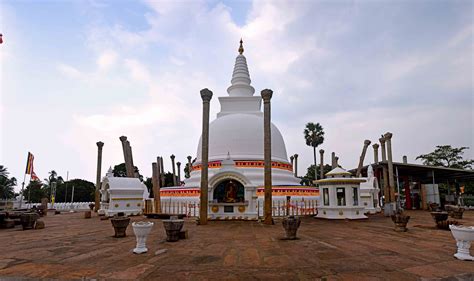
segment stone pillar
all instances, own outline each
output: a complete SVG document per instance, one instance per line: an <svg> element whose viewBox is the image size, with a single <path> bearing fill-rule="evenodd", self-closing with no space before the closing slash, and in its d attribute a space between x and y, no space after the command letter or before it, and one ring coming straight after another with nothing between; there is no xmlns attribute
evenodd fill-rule
<svg viewBox="0 0 474 281"><path fill-rule="evenodd" d="M179 187L181 184L181 170L180 165L181 167L181 162L178 162L176 163L177 167L177 180Z"/></svg>
<svg viewBox="0 0 474 281"><path fill-rule="evenodd" d="M389 188L388 177L388 171L386 166L384 164L383 167L383 172L384 196L385 198L384 203L386 203L391 202L390 187ZM381 149L382 161L385 162L386 160L385 137L384 139L383 135L379 140L381 145Z"/></svg>
<svg viewBox="0 0 474 281"><path fill-rule="evenodd" d="M165 175L164 168L163 157L160 156L159 158L160 166L159 164L160 172L160 177L161 183L161 187L165 187Z"/></svg>
<svg viewBox="0 0 474 281"><path fill-rule="evenodd" d="M294 175L296 177L298 177L298 154L294 154L294 164L295 162Z"/></svg>
<svg viewBox="0 0 474 281"><path fill-rule="evenodd" d="M320 156L320 178L323 179L324 179L324 150L322 149L319 150Z"/></svg>
<svg viewBox="0 0 474 281"><path fill-rule="evenodd" d="M126 136L122 136L119 138L122 143L122 145L124 156L124 160L126 169L127 177L133 177L133 170L134 170L129 160L129 150L127 142L127 138Z"/></svg>
<svg viewBox="0 0 474 281"><path fill-rule="evenodd" d="M370 140L365 140L364 143L363 149L360 157L359 162L358 168L356 173L356 177L360 177L361 176L361 172L363 167L363 164L367 150L367 149L371 142Z"/></svg>
<svg viewBox="0 0 474 281"><path fill-rule="evenodd" d="M331 163L332 169L336 168L337 167L336 164L336 157L335 152L332 152L331 155Z"/></svg>
<svg viewBox="0 0 474 281"><path fill-rule="evenodd" d="M266 89L261 91L261 95L264 103L264 223L268 225L273 224L272 211L272 186L271 147L271 106L270 102L273 93L272 90ZM295 153L295 177L297 174L297 157L299 156Z"/></svg>
<svg viewBox="0 0 474 281"><path fill-rule="evenodd" d="M172 162L172 166L173 180L173 186L177 186L176 175L175 160L175 155L172 154L170 157Z"/></svg>
<svg viewBox="0 0 474 281"><path fill-rule="evenodd" d="M100 208L100 191L101 175L102 155L102 151L104 144L104 143L100 141L96 143L98 148L97 165L96 185L95 196L95 205L94 210L97 212Z"/></svg>
<svg viewBox="0 0 474 281"><path fill-rule="evenodd" d="M192 161L191 163L192 158L191 156L187 156L188 164L188 174L190 178L190 175L192 171Z"/></svg>
<svg viewBox="0 0 474 281"><path fill-rule="evenodd" d="M340 158L336 156L335 159L335 167L339 167L338 161L339 159Z"/></svg>
<svg viewBox="0 0 474 281"><path fill-rule="evenodd" d="M132 148L129 141L127 140L128 153L129 161L131 168L131 176L129 177L139 178L138 169L136 169L133 161L133 157Z"/></svg>
<svg viewBox="0 0 474 281"><path fill-rule="evenodd" d="M387 148L388 171L388 177L390 189L391 198L392 202L396 201L395 200L395 195L394 197L395 189L394 172L393 165L392 150L391 143L392 133L388 132L384 135L384 139L386 140Z"/></svg>
<svg viewBox="0 0 474 281"><path fill-rule="evenodd" d="M372 145L372 146L374 150L374 163L378 163L379 162L378 158L379 160L378 155L378 151L379 145L376 143Z"/></svg>
<svg viewBox="0 0 474 281"><path fill-rule="evenodd" d="M158 162L154 163L152 163L152 182L153 186L154 204L154 212L157 213L161 213L161 201L160 190L159 167Z"/></svg>
<svg viewBox="0 0 474 281"><path fill-rule="evenodd" d="M406 164L407 164L407 156L403 156L403 163Z"/></svg>
<svg viewBox="0 0 474 281"><path fill-rule="evenodd" d="M212 98L213 93L206 88L201 90L200 92L203 103L202 133L201 162L202 166L201 170L200 205L200 210L199 223L203 225L207 224L208 214L208 168L209 146L209 120L210 102Z"/></svg>
<svg viewBox="0 0 474 281"><path fill-rule="evenodd" d="M294 172L294 156L292 156L294 155L290 156L290 158L293 174Z"/></svg>

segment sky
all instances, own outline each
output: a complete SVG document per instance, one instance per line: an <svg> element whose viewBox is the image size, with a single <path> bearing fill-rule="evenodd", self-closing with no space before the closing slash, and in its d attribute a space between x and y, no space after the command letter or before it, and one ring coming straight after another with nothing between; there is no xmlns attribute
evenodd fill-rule
<svg viewBox="0 0 474 281"><path fill-rule="evenodd" d="M202 103L199 92L202 88L212 89L215 98L211 101L211 121L220 109L217 97L227 95L239 41L242 37L251 78L257 94L264 88L273 89L272 120L284 136L288 155L299 154L299 175L304 175L313 158L312 148L305 145L303 130L307 122L319 122L325 130L325 141L319 148L326 150L325 161L330 163L330 152L335 151L343 168L356 168L365 138L376 142L382 133L392 132L393 161L400 161L405 154L409 162L418 163L416 156L433 151L436 145L470 146L464 157L474 159L474 114L473 87L474 21L472 1L219 1L19 1L1 0L0 5L0 29L4 42L0 47L0 161L18 181L20 191L28 151L33 152L35 173L43 180L52 169L65 178L81 178L95 182L97 157L97 141L104 141L102 172L124 160L119 136L126 135L131 142L135 164L144 176L151 177L151 164L159 155L165 158L165 170L171 170L171 154L185 164L187 155L195 157L201 128ZM365 165L373 161L373 150L368 149Z"/></svg>

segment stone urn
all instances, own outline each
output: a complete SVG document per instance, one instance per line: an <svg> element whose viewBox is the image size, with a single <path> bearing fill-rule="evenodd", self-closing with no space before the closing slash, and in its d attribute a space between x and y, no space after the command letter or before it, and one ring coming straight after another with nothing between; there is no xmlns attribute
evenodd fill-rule
<svg viewBox="0 0 474 281"><path fill-rule="evenodd" d="M449 227L453 236L456 241L457 248L457 252L453 256L460 260L470 261L474 261L474 257L470 255L470 247L473 240L474 242L474 226L460 226L450 225Z"/></svg>
<svg viewBox="0 0 474 281"><path fill-rule="evenodd" d="M430 213L435 222L438 223L440 221L444 221L448 219L448 212L432 212Z"/></svg>
<svg viewBox="0 0 474 281"><path fill-rule="evenodd" d="M407 227L406 227L410 218L410 216L408 216L402 213L396 213L396 214L391 216L392 221L394 222L395 226L394 230L397 232L405 232L407 231Z"/></svg>
<svg viewBox="0 0 474 281"><path fill-rule="evenodd" d="M445 221L440 221L436 222L437 226L437 228L445 230L449 230L449 226L452 225L457 225L459 224L458 221L454 220L443 220Z"/></svg>
<svg viewBox="0 0 474 281"><path fill-rule="evenodd" d="M450 216L454 219L461 219L463 218L463 214L465 210L464 208L456 208L451 211Z"/></svg>
<svg viewBox="0 0 474 281"><path fill-rule="evenodd" d="M125 214L121 213L118 213L120 214L114 216L111 220L112 225L114 228L115 233L114 237L118 238L125 237L126 237L126 230L129 224L130 220L130 218L123 215Z"/></svg>
<svg viewBox="0 0 474 281"><path fill-rule="evenodd" d="M296 235L298 229L300 225L301 221L299 217L292 216L288 216L283 219L282 224L286 234L286 239L291 240L293 240L297 238Z"/></svg>
<svg viewBox="0 0 474 281"><path fill-rule="evenodd" d="M153 222L133 222L132 224L133 230L135 234L137 242L136 246L133 252L137 254L145 253L149 250L146 247L146 243L147 237L149 234L154 224Z"/></svg>
<svg viewBox="0 0 474 281"><path fill-rule="evenodd" d="M184 220L172 218L168 220L163 220L163 224L166 231L167 236L166 241L171 242L175 242L179 240L179 234L184 224Z"/></svg>
<svg viewBox="0 0 474 281"><path fill-rule="evenodd" d="M35 212L31 212L29 213L23 213L20 215L20 219L23 229L23 230L30 229L34 229L35 225L36 222L39 217L39 215Z"/></svg>

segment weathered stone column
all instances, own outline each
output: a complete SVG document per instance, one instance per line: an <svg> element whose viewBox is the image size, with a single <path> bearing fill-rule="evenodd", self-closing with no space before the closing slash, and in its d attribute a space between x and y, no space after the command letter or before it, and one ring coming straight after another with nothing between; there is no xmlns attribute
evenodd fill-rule
<svg viewBox="0 0 474 281"><path fill-rule="evenodd" d="M130 162L129 161L129 151L127 142L127 138L126 136L122 136L119 138L122 143L123 152L124 156L124 160L125 164L127 177L133 177L133 167L132 167Z"/></svg>
<svg viewBox="0 0 474 281"><path fill-rule="evenodd" d="M101 175L102 155L102 151L104 144L104 143L100 141L96 143L98 148L97 165L96 187L95 194L95 205L94 210L97 212L100 208L100 191Z"/></svg>
<svg viewBox="0 0 474 281"><path fill-rule="evenodd" d="M294 156L292 156L294 155L290 156L290 158L293 174L294 172Z"/></svg>
<svg viewBox="0 0 474 281"><path fill-rule="evenodd" d="M181 185L181 170L180 165L181 167L181 162L178 162L176 163L177 167L177 179L178 185Z"/></svg>
<svg viewBox="0 0 474 281"><path fill-rule="evenodd" d="M152 163L152 182L153 186L154 204L154 212L157 213L161 213L161 205L160 186L159 171L159 167L158 162L154 163L156 162Z"/></svg>
<svg viewBox="0 0 474 281"><path fill-rule="evenodd" d="M403 163L406 164L407 164L407 156L405 156L407 155L403 156Z"/></svg>
<svg viewBox="0 0 474 281"><path fill-rule="evenodd" d="M389 188L388 175L388 170L386 166L384 164L383 167L383 178L385 203L387 203L391 202L390 187ZM379 141L381 145L381 150L382 160L383 162L387 161L386 157L385 138L382 136L383 137L379 138Z"/></svg>
<svg viewBox="0 0 474 281"><path fill-rule="evenodd" d="M160 172L160 177L161 183L161 187L165 187L165 175L164 168L163 157L160 156L159 158L160 166L159 164Z"/></svg>
<svg viewBox="0 0 474 281"><path fill-rule="evenodd" d="M378 159L379 159L378 156L378 151L379 145L376 143L372 145L372 146L374 150L374 163L378 163L379 162Z"/></svg>
<svg viewBox="0 0 474 281"><path fill-rule="evenodd" d="M336 156L335 159L335 167L339 167L338 161L339 159L340 158Z"/></svg>
<svg viewBox="0 0 474 281"><path fill-rule="evenodd" d="M127 139L126 144L127 142L128 152L129 161L131 168L131 176L129 177L139 178L138 168L137 170L136 168L133 161L133 157L132 148L129 141Z"/></svg>
<svg viewBox="0 0 474 281"><path fill-rule="evenodd" d="M264 223L268 225L273 224L272 211L272 170L271 163L272 165L271 152L271 106L270 102L273 93L272 90L266 89L261 91L261 95L264 102ZM298 155L295 153L295 177L297 173L297 159Z"/></svg>
<svg viewBox="0 0 474 281"><path fill-rule="evenodd" d="M187 156L188 164L188 174L190 178L190 175L192 171L192 161L191 163L192 158L191 156Z"/></svg>
<svg viewBox="0 0 474 281"><path fill-rule="evenodd" d="M384 135L384 139L386 140L387 148L388 171L388 177L390 189L391 198L392 202L396 201L395 200L395 195L394 197L395 189L394 172L393 165L392 150L391 143L392 133L388 132Z"/></svg>
<svg viewBox="0 0 474 281"><path fill-rule="evenodd" d="M173 186L177 186L176 174L175 161L175 155L172 154L170 157L172 162L172 166L173 180Z"/></svg>
<svg viewBox="0 0 474 281"><path fill-rule="evenodd" d="M201 90L200 92L203 103L202 133L201 162L202 166L201 171L201 179L200 202L200 212L199 223L203 225L207 224L208 214L208 168L209 146L209 121L210 101L212 98L213 93L206 88Z"/></svg>
<svg viewBox="0 0 474 281"><path fill-rule="evenodd" d="M360 157L359 162L358 168L356 173L356 177L360 177L361 176L361 172L362 170L363 164L367 150L367 149L371 142L370 140L365 140L364 143L363 149Z"/></svg>
<svg viewBox="0 0 474 281"><path fill-rule="evenodd" d="M324 179L324 150L322 149L319 150L320 156L320 178L323 179Z"/></svg>
<svg viewBox="0 0 474 281"><path fill-rule="evenodd" d="M295 177L298 177L298 154L294 154L294 161L295 165L294 174Z"/></svg>
<svg viewBox="0 0 474 281"><path fill-rule="evenodd" d="M331 163L332 169L336 168L336 157L335 152L332 152L331 155Z"/></svg>

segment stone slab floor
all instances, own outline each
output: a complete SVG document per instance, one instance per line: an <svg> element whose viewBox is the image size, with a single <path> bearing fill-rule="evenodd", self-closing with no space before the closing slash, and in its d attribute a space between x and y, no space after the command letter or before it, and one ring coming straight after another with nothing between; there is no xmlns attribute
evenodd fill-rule
<svg viewBox="0 0 474 281"><path fill-rule="evenodd" d="M282 240L283 230L279 219L273 227L254 222L211 222L205 226L197 226L194 219L186 219L185 227L189 232L189 239L173 243L165 242L165 234L161 221L157 219L148 240L149 253L137 255L131 252L135 245L135 239L131 225L127 230L127 238L114 238L110 221L102 221L94 214L92 219L83 219L83 213L50 214L44 218L46 229L24 231L18 226L14 229L0 230L0 280L61 279L122 279L171 280L411 280L474 280L474 262L460 261L453 257L456 247L450 232L436 229L429 213L425 211L410 211L409 231L405 233L394 232L391 220L381 215L375 215L364 221L327 221L307 217L303 218L299 232L300 240L290 241ZM459 221L466 225L474 225L474 211L465 212L464 219ZM154 254L160 249L167 249L166 253ZM141 217L132 217L132 221L145 220Z"/></svg>

